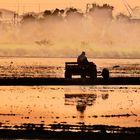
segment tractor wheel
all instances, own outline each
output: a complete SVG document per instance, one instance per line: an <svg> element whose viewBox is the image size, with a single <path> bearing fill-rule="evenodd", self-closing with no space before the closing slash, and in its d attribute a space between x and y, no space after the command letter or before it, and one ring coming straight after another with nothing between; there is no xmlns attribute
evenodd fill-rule
<svg viewBox="0 0 140 140"><path fill-rule="evenodd" d="M102 75L104 79L104 80L108 81L109 79L109 70L106 68L105 67L102 71Z"/></svg>
<svg viewBox="0 0 140 140"><path fill-rule="evenodd" d="M72 77L71 73L69 71L65 71L65 78L67 79L71 79Z"/></svg>

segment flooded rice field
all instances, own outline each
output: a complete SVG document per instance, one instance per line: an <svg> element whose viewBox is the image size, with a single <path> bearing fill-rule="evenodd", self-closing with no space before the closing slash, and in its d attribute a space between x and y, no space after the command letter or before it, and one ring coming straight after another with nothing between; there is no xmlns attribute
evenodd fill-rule
<svg viewBox="0 0 140 140"><path fill-rule="evenodd" d="M0 77L56 77L60 78L64 77L65 63L66 62L75 62L76 60L76 58L21 58L1 57L0 60ZM90 61L94 62L97 66L97 70L101 72L104 67L108 68L112 77L130 77L128 76L136 77L140 77L140 59L97 59L89 58L89 62Z"/></svg>
<svg viewBox="0 0 140 140"><path fill-rule="evenodd" d="M79 126L88 126L88 130L93 125L103 125L119 127L140 127L140 85L126 85L122 86L120 85L88 86L72 86L67 86L0 86L0 129L6 129L19 130L30 128L34 129L34 128L46 130L59 130L63 128L59 126L61 125L65 129L75 131L79 131ZM63 78L65 69L65 62L75 62L76 58L16 58L7 57L9 58L2 57L0 60L0 78L13 77L33 77L31 78L40 77L52 77ZM97 66L98 71L101 71L105 66L109 69L111 77L140 77L140 59L91 59L90 57L89 61L93 61Z"/></svg>
<svg viewBox="0 0 140 140"><path fill-rule="evenodd" d="M0 86L0 129L25 129L26 126L30 124L33 128L36 124L40 129L40 127L45 130L53 129L53 125L57 124L74 125L78 126L82 124L87 125L106 125L110 126L131 127L140 127L140 86Z"/></svg>

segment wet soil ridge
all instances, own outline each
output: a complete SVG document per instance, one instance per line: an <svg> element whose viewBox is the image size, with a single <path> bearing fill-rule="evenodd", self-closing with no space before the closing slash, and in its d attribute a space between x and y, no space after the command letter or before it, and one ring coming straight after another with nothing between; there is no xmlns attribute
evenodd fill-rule
<svg viewBox="0 0 140 140"><path fill-rule="evenodd" d="M21 115L19 114L13 114L15 113L6 114L0 113L0 116L12 116Z"/></svg>
<svg viewBox="0 0 140 140"><path fill-rule="evenodd" d="M108 140L111 139L111 140L115 138L116 139L123 139L132 140L139 139L140 137L140 127L131 127L129 128L116 126L98 125L86 125L83 123L82 123L79 125L62 124L58 123L60 124L50 124L50 125L46 131L43 124L24 124L20 126L15 126L13 130L9 129L1 129L0 132L0 138L30 138L34 139L39 138L43 138L47 139L49 138L59 140L57 139L65 140L67 137L67 139L76 138L77 140L81 139L84 140L88 139L89 140L94 138L100 140L105 139L107 138Z"/></svg>
<svg viewBox="0 0 140 140"><path fill-rule="evenodd" d="M110 133L117 134L115 133L122 134L140 134L140 127L123 127L110 125L85 125L85 123L83 122L79 122L78 124L74 125L69 124L65 123L56 123L45 126L44 124L39 124L25 123L21 125L9 126L3 124L5 123L0 123L0 134L1 132L1 131L16 130L16 131L19 130L23 131L24 130L35 130L55 132L84 132L101 133Z"/></svg>
<svg viewBox="0 0 140 140"><path fill-rule="evenodd" d="M140 77L112 77L107 81L102 78L97 78L97 79L93 81L93 80L87 78L87 79L76 78L72 79L58 78L16 78L12 77L14 78L0 78L0 85L140 85Z"/></svg>

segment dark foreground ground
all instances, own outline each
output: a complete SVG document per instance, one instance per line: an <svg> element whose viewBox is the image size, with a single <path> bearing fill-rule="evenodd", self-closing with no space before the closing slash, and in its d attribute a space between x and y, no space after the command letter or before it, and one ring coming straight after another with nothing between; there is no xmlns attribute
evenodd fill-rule
<svg viewBox="0 0 140 140"><path fill-rule="evenodd" d="M79 140L108 140L139 140L140 138L140 129L139 127L131 128L126 128L116 127L110 126L112 127L104 126L84 126L80 127L80 131L78 132L73 132L68 130L72 128L70 127L72 126L66 126L57 124L58 125L52 125L50 130L46 130L45 131L43 127L38 128L34 127L32 129L31 125L24 125L27 127L19 126L15 126L15 129L13 130L5 128L0 129L0 139L29 139L38 139L57 140L70 140L74 139ZM111 78L107 81L103 80L102 78L98 78L96 81L92 81L89 79L74 79L54 78L1 78L0 81L0 85L29 85L80 85L140 85L140 77L121 77L117 78ZM57 130L61 128L62 130L60 131ZM75 127L73 125L72 127L73 129ZM1 122L0 125L2 125ZM95 131L98 130L97 132Z"/></svg>
<svg viewBox="0 0 140 140"><path fill-rule="evenodd" d="M97 80L93 81L87 78L87 79L76 78L72 79L58 78L16 78L12 77L14 78L0 78L0 85L17 85L15 86L20 85L140 85L140 77L113 77L111 78L107 81L106 81L102 78L98 78Z"/></svg>
<svg viewBox="0 0 140 140"><path fill-rule="evenodd" d="M121 133L123 134L113 133L101 133L83 132L54 132L50 131L34 130L2 130L0 132L0 138L9 139L39 139L56 140L69 140L73 139L80 140L93 140L91 139L98 140L139 140L140 138L140 134L129 134Z"/></svg>
<svg viewBox="0 0 140 140"><path fill-rule="evenodd" d="M84 125L82 124L78 126L74 125L54 124L51 125L51 130L43 130L46 129L42 126L44 125L34 124L24 124L21 126L15 126L16 130L5 129L1 129L0 132L0 138L4 138L9 139L7 138L18 139L40 139L59 140L64 140L68 139L69 140L73 139L80 140L93 140L91 139L98 140L105 140L103 139L112 140L139 140L140 138L140 127L128 127L130 128L116 126L98 125ZM71 130L78 130L77 132Z"/></svg>

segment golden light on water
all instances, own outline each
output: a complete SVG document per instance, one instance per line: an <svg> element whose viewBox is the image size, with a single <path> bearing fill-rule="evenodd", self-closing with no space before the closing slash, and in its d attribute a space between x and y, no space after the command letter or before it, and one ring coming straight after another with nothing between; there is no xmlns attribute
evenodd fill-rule
<svg viewBox="0 0 140 140"><path fill-rule="evenodd" d="M94 124L99 124L119 126L126 127L134 127L139 126L140 112L139 108L140 104L139 99L140 86L105 86L107 87L101 86L64 86L43 86L25 87L20 87L1 87L0 90L1 97L0 108L0 115L1 123L6 124L11 126L18 125L25 123L43 124L46 125L53 124L54 122L61 123L65 121L68 124L78 124L79 122L83 122L87 125ZM77 110L78 105L85 105L85 110ZM126 114L131 116L125 116Z"/></svg>

